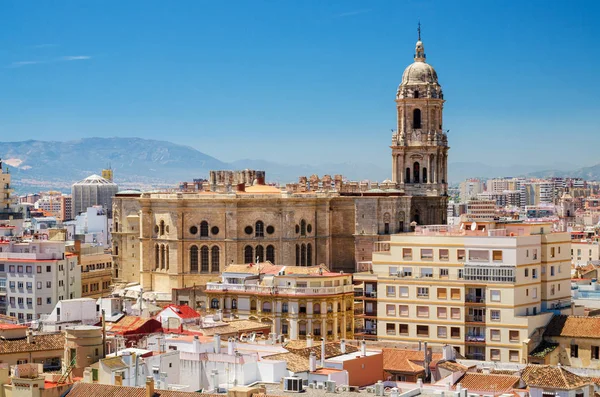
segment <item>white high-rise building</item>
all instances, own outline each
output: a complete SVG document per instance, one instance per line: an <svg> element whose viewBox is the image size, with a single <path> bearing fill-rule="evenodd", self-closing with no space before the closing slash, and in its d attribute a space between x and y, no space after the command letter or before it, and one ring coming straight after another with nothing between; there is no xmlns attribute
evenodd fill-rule
<svg viewBox="0 0 600 397"><path fill-rule="evenodd" d="M90 207L101 205L107 212L109 218L112 218L112 199L118 190L118 185L98 175L92 175L72 185L72 195L74 216L76 216Z"/></svg>
<svg viewBox="0 0 600 397"><path fill-rule="evenodd" d="M50 313L59 300L79 298L81 294L81 270L78 264L78 257L73 254L65 254L65 242L59 241L33 240L31 241L8 241L0 245L0 276L5 273L4 280L0 279L0 285L5 284L7 295L5 314L15 317L21 322L28 322L38 319L41 315Z"/></svg>

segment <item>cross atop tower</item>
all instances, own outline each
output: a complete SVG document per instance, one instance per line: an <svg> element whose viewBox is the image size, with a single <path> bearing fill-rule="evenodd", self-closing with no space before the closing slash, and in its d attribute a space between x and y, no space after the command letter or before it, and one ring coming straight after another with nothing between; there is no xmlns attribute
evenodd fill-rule
<svg viewBox="0 0 600 397"><path fill-rule="evenodd" d="M418 30L417 28L418 34L418 40L421 41L421 24L419 19L418 26Z"/></svg>

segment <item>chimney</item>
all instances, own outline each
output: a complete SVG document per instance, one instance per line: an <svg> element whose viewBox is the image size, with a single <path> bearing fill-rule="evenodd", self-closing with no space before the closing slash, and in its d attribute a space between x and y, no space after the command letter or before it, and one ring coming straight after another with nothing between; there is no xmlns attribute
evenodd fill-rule
<svg viewBox="0 0 600 397"><path fill-rule="evenodd" d="M237 186L237 191L240 192L245 192L245 183L241 182L243 183L238 183Z"/></svg>
<svg viewBox="0 0 600 397"><path fill-rule="evenodd" d="M361 356L365 356L367 355L366 351L367 353L366 346L366 342L367 341L363 340L361 342Z"/></svg>
<svg viewBox="0 0 600 397"><path fill-rule="evenodd" d="M256 183L259 185L265 185L265 175L266 175L265 171L257 171L256 174Z"/></svg>
<svg viewBox="0 0 600 397"><path fill-rule="evenodd" d="M417 381L417 387L421 389L422 387L423 389L423 380L422 378L418 378Z"/></svg>
<svg viewBox="0 0 600 397"><path fill-rule="evenodd" d="M193 352L195 353L199 353L200 351L200 344L198 335L195 335L193 341Z"/></svg>
<svg viewBox="0 0 600 397"><path fill-rule="evenodd" d="M325 365L325 343L326 345L325 339L322 339L321 348L321 366L324 367Z"/></svg>
<svg viewBox="0 0 600 397"><path fill-rule="evenodd" d="M114 380L114 385L117 386L122 386L122 377L119 375L115 375Z"/></svg>
<svg viewBox="0 0 600 397"><path fill-rule="evenodd" d="M233 356L234 354L235 345L235 341L234 338L230 337L228 340L228 355Z"/></svg>
<svg viewBox="0 0 600 397"><path fill-rule="evenodd" d="M306 337L306 343L307 347L312 347L313 345L313 338L311 334L308 334Z"/></svg>
<svg viewBox="0 0 600 397"><path fill-rule="evenodd" d="M443 357L441 358L445 361L451 361L455 359L453 352L453 348L449 345L448 346L447 344L443 346L442 351Z"/></svg>
<svg viewBox="0 0 600 397"><path fill-rule="evenodd" d="M219 390L218 383L218 370L214 369L213 369L211 373L212 380L213 384L213 390L215 394L218 393L218 388Z"/></svg>
<svg viewBox="0 0 600 397"><path fill-rule="evenodd" d="M346 352L346 343L345 339L341 339L340 342L340 349L342 354L345 354Z"/></svg>
<svg viewBox="0 0 600 397"><path fill-rule="evenodd" d="M83 374L83 378L82 382L85 383L93 383L92 368L90 367L86 367L84 370Z"/></svg>
<svg viewBox="0 0 600 397"><path fill-rule="evenodd" d="M148 376L146 380L146 397L153 397L155 393L154 385L154 381L153 377L149 376Z"/></svg>
<svg viewBox="0 0 600 397"><path fill-rule="evenodd" d="M399 397L399 392L397 387L393 387L391 390L390 397Z"/></svg>
<svg viewBox="0 0 600 397"><path fill-rule="evenodd" d="M132 360L131 353L130 351L123 351L121 356L124 363L129 367L131 367Z"/></svg>
<svg viewBox="0 0 600 397"><path fill-rule="evenodd" d="M424 342L424 358L425 376L428 377L429 377L430 371L430 366L429 368L430 363L430 359L427 342Z"/></svg>
<svg viewBox="0 0 600 397"><path fill-rule="evenodd" d="M309 358L309 371L312 372L316 371L316 365L317 367L316 360L316 354L313 352L311 352Z"/></svg>
<svg viewBox="0 0 600 397"><path fill-rule="evenodd" d="M33 340L33 334L31 330L29 329L26 331L27 343L30 344L34 343Z"/></svg>
<svg viewBox="0 0 600 397"><path fill-rule="evenodd" d="M216 333L218 334L214 334L214 352L216 353L220 353L221 345L221 338L220 334Z"/></svg>
<svg viewBox="0 0 600 397"><path fill-rule="evenodd" d="M418 351L421 351L422 349L422 341L419 340L418 345Z"/></svg>

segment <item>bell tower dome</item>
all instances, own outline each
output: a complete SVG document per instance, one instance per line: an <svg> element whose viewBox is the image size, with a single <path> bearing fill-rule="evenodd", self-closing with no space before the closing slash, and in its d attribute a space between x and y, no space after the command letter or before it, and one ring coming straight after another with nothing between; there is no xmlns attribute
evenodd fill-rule
<svg viewBox="0 0 600 397"><path fill-rule="evenodd" d="M445 195L447 191L447 160L448 146L447 135L443 128L443 93L435 69L427 63L424 45L421 39L421 31L419 23L418 34L418 40L415 47L414 62L405 69L396 94L397 120L397 128L392 137L392 180L406 195L417 196L434 196Z"/></svg>

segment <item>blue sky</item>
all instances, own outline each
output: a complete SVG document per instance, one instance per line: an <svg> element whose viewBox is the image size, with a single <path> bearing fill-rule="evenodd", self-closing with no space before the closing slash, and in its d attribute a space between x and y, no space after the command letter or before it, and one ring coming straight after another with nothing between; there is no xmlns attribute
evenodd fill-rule
<svg viewBox="0 0 600 397"><path fill-rule="evenodd" d="M95 136L138 136L187 144L225 161L247 158L262 158L283 163L370 162L388 166L391 130L395 125L394 96L404 68L412 62L417 20L421 20L427 59L436 69L445 93L445 128L450 129L451 161L479 161L494 165L571 163L578 166L599 163L600 130L597 119L600 108L598 2L538 1L290 1L35 1L4 1L0 6L0 132L2 141L32 139L63 140Z"/></svg>

